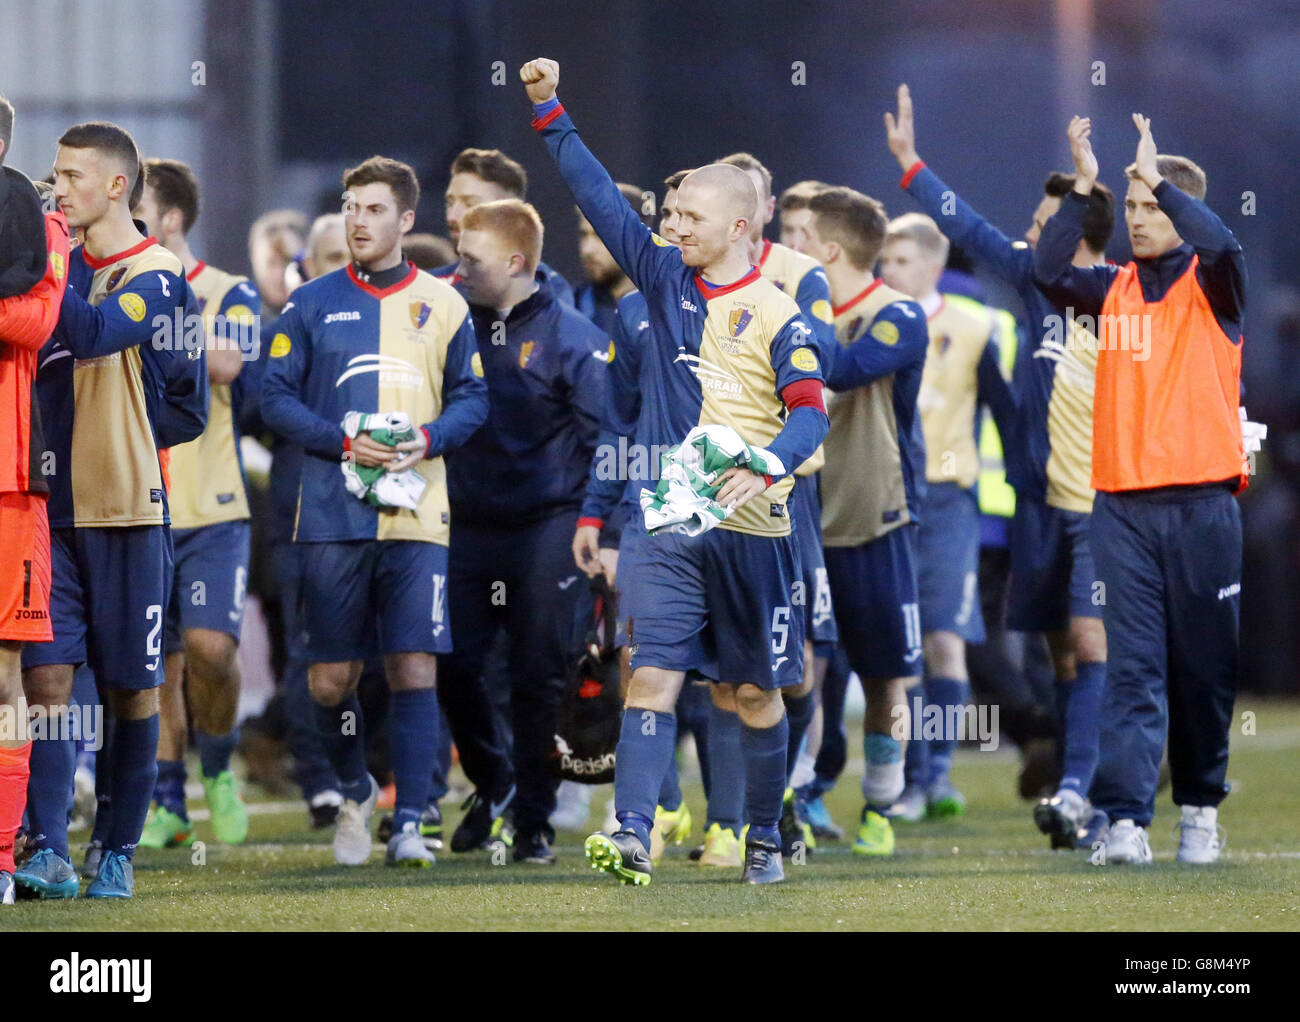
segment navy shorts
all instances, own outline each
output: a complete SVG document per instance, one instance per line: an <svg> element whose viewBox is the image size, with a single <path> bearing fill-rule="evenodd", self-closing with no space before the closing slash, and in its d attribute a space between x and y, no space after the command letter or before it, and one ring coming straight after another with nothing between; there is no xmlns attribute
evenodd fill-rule
<svg viewBox="0 0 1300 1022"><path fill-rule="evenodd" d="M805 618L805 635L816 644L833 645L838 639L829 581L825 566L821 528L821 505L818 475L796 476L789 502L792 524L792 533L798 547L804 585L803 594Z"/></svg>
<svg viewBox="0 0 1300 1022"><path fill-rule="evenodd" d="M697 672L713 680L735 684L748 683L770 690L801 684L803 667L804 617L793 598L802 573L793 536L763 537L717 527L697 537L668 534L631 538L631 530L643 531L640 523L631 523L624 529L619 571L628 555L632 572L625 587L622 581L623 609L629 621L631 666Z"/></svg>
<svg viewBox="0 0 1300 1022"><path fill-rule="evenodd" d="M27 644L22 652L23 667L88 663L100 685L140 692L163 684L163 633L173 576L172 539L169 525L115 527L51 528L51 603L52 642Z"/></svg>
<svg viewBox="0 0 1300 1022"><path fill-rule="evenodd" d="M918 525L909 523L865 544L848 547L826 547L825 555L841 643L850 665L861 679L887 679L920 675L922 650L920 616L917 594L916 547Z"/></svg>
<svg viewBox="0 0 1300 1022"><path fill-rule="evenodd" d="M1101 618L1103 607L1093 601L1097 578L1089 537L1091 515L1052 507L1041 501L1019 497L1009 533L1010 551L1010 578L1007 628L1020 631L1059 631L1067 629L1071 617Z"/></svg>
<svg viewBox="0 0 1300 1022"><path fill-rule="evenodd" d="M248 577L250 526L248 519L214 524L198 528L173 530L174 562L174 584L167 620L165 647L167 653L182 651L182 631L195 627L226 633L239 641Z"/></svg>
<svg viewBox="0 0 1300 1022"><path fill-rule="evenodd" d="M985 634L978 594L979 512L975 493L954 483L929 483L920 510L920 521L917 545L918 561L918 590L923 633L945 631L954 632L967 642L983 643Z"/></svg>
<svg viewBox="0 0 1300 1022"><path fill-rule="evenodd" d="M326 663L362 660L378 655L409 652L448 653L452 648L446 596L448 555L446 547L430 542L362 540L358 541L301 543L302 565L299 617L303 646L310 663Z"/></svg>

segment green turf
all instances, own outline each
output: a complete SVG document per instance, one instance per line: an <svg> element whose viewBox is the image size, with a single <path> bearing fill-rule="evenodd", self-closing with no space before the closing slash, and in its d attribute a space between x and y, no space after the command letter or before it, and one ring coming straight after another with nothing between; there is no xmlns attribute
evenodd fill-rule
<svg viewBox="0 0 1300 1022"><path fill-rule="evenodd" d="M591 871L581 854L582 834L562 834L557 867L493 865L486 851L459 857L445 852L431 871L386 869L378 848L366 867L347 869L333 865L328 834L307 829L305 810L253 816L249 843L234 849L213 844L207 823L198 823L198 838L207 841L205 864L192 864L193 852L141 850L136 857L136 897L132 902L24 902L0 911L0 929L169 929L182 930L301 929L788 929L1086 929L1297 930L1300 918L1300 704L1243 700L1237 708L1229 776L1235 790L1221 811L1229 848L1216 867L1187 867L1174 863L1176 810L1163 792L1151 834L1156 863L1147 869L1091 867L1084 853L1051 853L1030 820L1030 806L1014 795L1015 763L1010 752L960 752L953 775L973 807L958 821L898 825L898 853L890 860L863 860L850 854L847 842L823 846L803 865L787 865L787 884L757 889L738 883L737 871L701 868L686 861L684 848L671 850L648 888L632 889ZM854 761L829 802L838 822L850 824L859 809ZM688 786L687 796L700 823L704 803L698 786ZM1256 713L1254 736L1241 735L1241 714ZM594 801L592 827L598 826L607 788ZM450 825L459 815L447 802Z"/></svg>

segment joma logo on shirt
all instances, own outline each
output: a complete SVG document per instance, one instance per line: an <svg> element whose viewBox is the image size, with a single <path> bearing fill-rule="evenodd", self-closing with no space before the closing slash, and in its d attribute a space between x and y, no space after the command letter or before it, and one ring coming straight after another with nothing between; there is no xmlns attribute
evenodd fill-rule
<svg viewBox="0 0 1300 1022"><path fill-rule="evenodd" d="M361 315L359 311L354 310L327 314L324 318L324 323L328 325L335 322L352 321L361 321Z"/></svg>

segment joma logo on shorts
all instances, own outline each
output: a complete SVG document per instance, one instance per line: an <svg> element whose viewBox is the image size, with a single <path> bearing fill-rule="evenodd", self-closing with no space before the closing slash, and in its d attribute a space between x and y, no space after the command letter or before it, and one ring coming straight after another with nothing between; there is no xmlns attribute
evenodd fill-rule
<svg viewBox="0 0 1300 1022"><path fill-rule="evenodd" d="M1217 599L1222 600L1231 597L1240 593L1241 589L1240 583L1234 583L1228 586L1218 589Z"/></svg>

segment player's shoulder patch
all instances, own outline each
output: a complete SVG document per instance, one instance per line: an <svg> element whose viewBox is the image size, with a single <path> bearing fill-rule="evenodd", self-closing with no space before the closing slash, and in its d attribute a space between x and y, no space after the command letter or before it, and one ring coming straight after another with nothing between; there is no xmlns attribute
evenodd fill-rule
<svg viewBox="0 0 1300 1022"><path fill-rule="evenodd" d="M800 346L791 353L790 362L793 368L803 372L815 372L819 370L820 366L816 355L810 347Z"/></svg>
<svg viewBox="0 0 1300 1022"><path fill-rule="evenodd" d="M474 376L478 378L483 378L484 373L483 361L480 352L476 351L471 355L471 368Z"/></svg>
<svg viewBox="0 0 1300 1022"><path fill-rule="evenodd" d="M140 295L130 291L119 294L117 301L124 314L133 321L138 323L143 321L147 310L146 303Z"/></svg>
<svg viewBox="0 0 1300 1022"><path fill-rule="evenodd" d="M899 331L897 326L892 322L888 320L876 319L869 331L869 335L877 341L887 346L894 346L899 341Z"/></svg>
<svg viewBox="0 0 1300 1022"><path fill-rule="evenodd" d="M283 332L277 332L274 336L270 345L269 354L271 358L281 358L287 356L291 350L291 341L288 335Z"/></svg>
<svg viewBox="0 0 1300 1022"><path fill-rule="evenodd" d="M831 304L828 300L822 299L815 300L811 307L811 312L814 317L823 322L828 324L833 322L833 312Z"/></svg>
<svg viewBox="0 0 1300 1022"><path fill-rule="evenodd" d="M660 247L673 247L671 243L667 241L656 233L652 232L651 234L651 238L654 244Z"/></svg>

